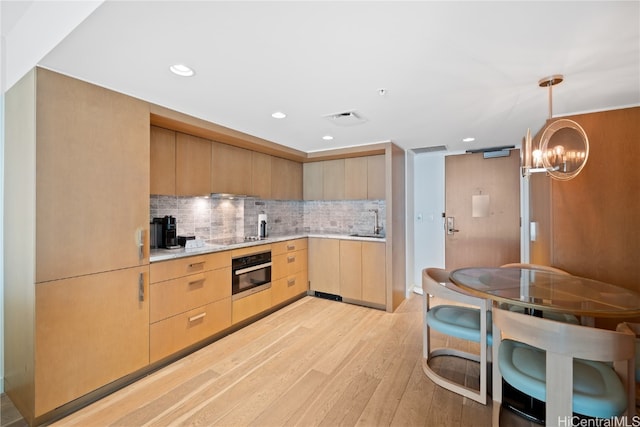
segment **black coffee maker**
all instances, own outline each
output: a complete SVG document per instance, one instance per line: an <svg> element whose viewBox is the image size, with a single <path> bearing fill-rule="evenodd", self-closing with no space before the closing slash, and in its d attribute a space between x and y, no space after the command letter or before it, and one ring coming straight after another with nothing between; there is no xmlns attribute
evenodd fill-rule
<svg viewBox="0 0 640 427"><path fill-rule="evenodd" d="M162 220L161 246L168 249L172 249L180 247L178 243L177 236L177 226L175 217L171 216L165 216Z"/></svg>

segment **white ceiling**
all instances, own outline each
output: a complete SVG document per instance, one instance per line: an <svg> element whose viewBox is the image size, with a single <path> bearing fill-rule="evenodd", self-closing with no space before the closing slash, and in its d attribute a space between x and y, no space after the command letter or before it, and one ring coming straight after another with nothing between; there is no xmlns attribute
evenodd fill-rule
<svg viewBox="0 0 640 427"><path fill-rule="evenodd" d="M443 145L450 151L505 145L519 145L528 127L537 132L548 115L548 89L538 87L538 79L554 74L564 74L565 81L553 89L553 116L640 105L640 1L549 2L365 1L316 2L304 1L195 1L105 1L40 61L39 65L243 132L307 152L390 140L406 149ZM354 109L368 121L354 126L336 126L322 116ZM183 62L196 70L195 77L183 78L170 74L169 65ZM288 117L277 121L270 116L275 111L284 111ZM477 138L472 144L461 142L468 135ZM335 136L331 142L321 140L325 134Z"/></svg>

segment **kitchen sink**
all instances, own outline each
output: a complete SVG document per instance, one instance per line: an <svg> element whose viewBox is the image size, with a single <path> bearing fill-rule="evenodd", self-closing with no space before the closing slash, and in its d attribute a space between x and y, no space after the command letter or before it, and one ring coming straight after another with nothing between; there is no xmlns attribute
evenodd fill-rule
<svg viewBox="0 0 640 427"><path fill-rule="evenodd" d="M355 237L377 238L378 238L382 239L386 237L385 235L369 233L355 233L350 235L350 236Z"/></svg>

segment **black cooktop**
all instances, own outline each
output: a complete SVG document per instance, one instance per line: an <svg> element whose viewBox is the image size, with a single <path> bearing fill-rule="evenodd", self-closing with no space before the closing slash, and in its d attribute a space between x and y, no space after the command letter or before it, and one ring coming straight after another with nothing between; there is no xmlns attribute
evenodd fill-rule
<svg viewBox="0 0 640 427"><path fill-rule="evenodd" d="M256 236L246 236L244 237L237 237L219 238L208 240L207 239L206 243L216 245L232 245L244 243L248 242L264 240Z"/></svg>

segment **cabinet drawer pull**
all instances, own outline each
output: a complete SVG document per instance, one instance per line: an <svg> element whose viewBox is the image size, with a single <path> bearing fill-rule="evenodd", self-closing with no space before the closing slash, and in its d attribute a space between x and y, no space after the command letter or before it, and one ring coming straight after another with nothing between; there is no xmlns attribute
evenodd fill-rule
<svg viewBox="0 0 640 427"><path fill-rule="evenodd" d="M205 262L206 261L200 261L202 262L197 262L189 264L188 266L189 268L193 268L201 266L204 266Z"/></svg>
<svg viewBox="0 0 640 427"><path fill-rule="evenodd" d="M188 283L189 286L194 286L192 285L200 284L204 283L206 279L204 278L198 278L200 279L193 280L189 282Z"/></svg>
<svg viewBox="0 0 640 427"><path fill-rule="evenodd" d="M287 250L291 251L294 250L295 250L295 244L288 244L287 246Z"/></svg>
<svg viewBox="0 0 640 427"><path fill-rule="evenodd" d="M287 286L291 286L295 285L296 279L294 278L292 279L288 279L287 284L289 285Z"/></svg>
<svg viewBox="0 0 640 427"><path fill-rule="evenodd" d="M290 263L295 262L296 258L295 256L288 256L287 259L288 263Z"/></svg>
<svg viewBox="0 0 640 427"><path fill-rule="evenodd" d="M189 322L193 322L200 319L204 318L206 316L206 312L204 312L197 315L190 317L189 318Z"/></svg>

